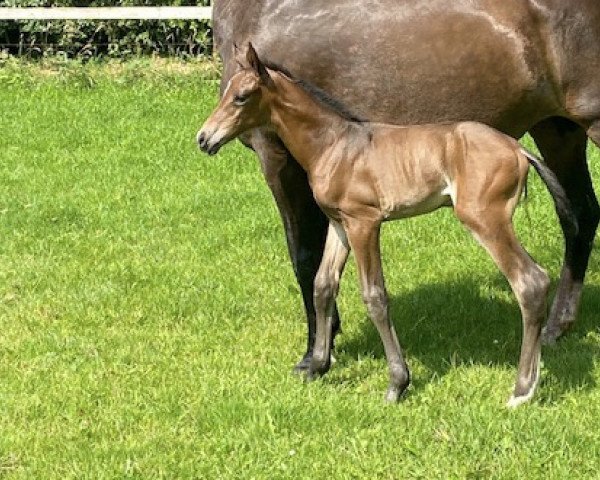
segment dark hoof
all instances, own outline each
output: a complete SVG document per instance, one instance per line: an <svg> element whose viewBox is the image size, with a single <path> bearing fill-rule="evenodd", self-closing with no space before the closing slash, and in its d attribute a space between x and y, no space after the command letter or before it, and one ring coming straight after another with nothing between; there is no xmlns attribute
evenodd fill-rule
<svg viewBox="0 0 600 480"><path fill-rule="evenodd" d="M318 379L323 376L328 372L330 368L330 363L326 362L322 364L312 364L308 369L304 377L307 384L313 381Z"/></svg>
<svg viewBox="0 0 600 480"><path fill-rule="evenodd" d="M301 361L297 363L293 370L294 375L295 374L302 375L304 374L309 370L312 359L312 352L305 354Z"/></svg>
<svg viewBox="0 0 600 480"><path fill-rule="evenodd" d="M316 380L320 377L319 373L309 369L305 371L304 379L305 383L310 383Z"/></svg>
<svg viewBox="0 0 600 480"><path fill-rule="evenodd" d="M313 356L310 366L307 371L306 377L306 381L309 382L314 380L326 374L329 370L331 365L329 360L321 359L316 356Z"/></svg>

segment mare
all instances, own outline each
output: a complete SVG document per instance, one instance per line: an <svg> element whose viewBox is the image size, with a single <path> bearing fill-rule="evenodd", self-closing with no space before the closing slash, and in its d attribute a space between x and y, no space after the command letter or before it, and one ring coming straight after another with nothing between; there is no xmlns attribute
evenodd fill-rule
<svg viewBox="0 0 600 480"><path fill-rule="evenodd" d="M239 67L236 61L234 44L244 45L251 40L261 55L351 106L355 112L373 121L397 124L413 124L473 120L488 124L517 139L529 131L549 167L554 171L572 204L579 222L578 232L565 232L565 250L562 271L543 336L545 343L553 342L574 323L580 302L583 282L600 213L586 161L587 138L600 146L600 0L255 0L215 0L212 25L216 50L223 61L221 94ZM295 368L307 369L313 352L315 325L313 293L314 280L323 251L328 221L315 202L304 171L273 129L265 127L246 132L240 139L257 153L268 185L280 211L293 268L302 294L308 329L306 352ZM334 310L334 332L339 322Z"/></svg>

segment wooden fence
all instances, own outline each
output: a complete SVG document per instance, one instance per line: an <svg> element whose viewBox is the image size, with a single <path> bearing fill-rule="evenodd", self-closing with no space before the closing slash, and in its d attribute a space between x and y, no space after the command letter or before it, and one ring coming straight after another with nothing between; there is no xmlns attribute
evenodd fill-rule
<svg viewBox="0 0 600 480"><path fill-rule="evenodd" d="M166 7L143 6L145 7L70 7L50 7L46 8L34 7L22 7L18 8L8 7L0 7L0 20L168 20L172 19L203 20L211 20L212 7Z"/></svg>

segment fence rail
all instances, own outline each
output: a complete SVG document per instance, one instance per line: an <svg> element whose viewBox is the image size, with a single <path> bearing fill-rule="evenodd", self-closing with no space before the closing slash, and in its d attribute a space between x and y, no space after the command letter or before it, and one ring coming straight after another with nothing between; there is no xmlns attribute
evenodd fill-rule
<svg viewBox="0 0 600 480"><path fill-rule="evenodd" d="M210 20L212 15L212 7L158 7L146 6L144 7L52 7L47 8L33 7L0 7L0 20L164 20L175 19L198 20Z"/></svg>

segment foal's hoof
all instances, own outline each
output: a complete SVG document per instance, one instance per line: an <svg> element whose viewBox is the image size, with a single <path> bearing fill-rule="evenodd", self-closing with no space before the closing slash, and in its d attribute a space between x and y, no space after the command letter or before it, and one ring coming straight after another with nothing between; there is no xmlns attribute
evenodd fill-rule
<svg viewBox="0 0 600 480"><path fill-rule="evenodd" d="M385 402L388 403L396 403L400 400L401 392L396 388L389 387L387 391L385 397Z"/></svg>
<svg viewBox="0 0 600 480"><path fill-rule="evenodd" d="M528 394L519 396L515 396L514 394L510 397L506 404L507 408L513 409L523 404L528 402L532 397L533 396L533 392L532 390L530 394Z"/></svg>
<svg viewBox="0 0 600 480"><path fill-rule="evenodd" d="M529 401L533 396L540 381L541 365L541 354L538 353L531 368L532 368L529 378L519 377L514 387L513 393L506 404L508 408L515 408Z"/></svg>
<svg viewBox="0 0 600 480"><path fill-rule="evenodd" d="M391 370L390 380L385 397L385 401L388 403L395 403L399 401L401 396L406 390L410 384L411 376L409 371L406 366L394 365Z"/></svg>
<svg viewBox="0 0 600 480"><path fill-rule="evenodd" d="M406 390L408 384L399 387L397 386L390 386L387 391L385 395L385 403L395 403L399 402L402 395Z"/></svg>

